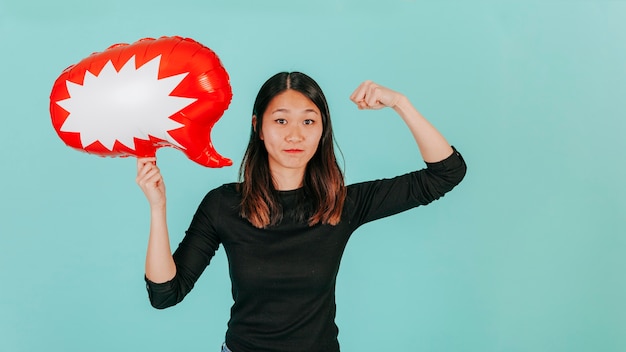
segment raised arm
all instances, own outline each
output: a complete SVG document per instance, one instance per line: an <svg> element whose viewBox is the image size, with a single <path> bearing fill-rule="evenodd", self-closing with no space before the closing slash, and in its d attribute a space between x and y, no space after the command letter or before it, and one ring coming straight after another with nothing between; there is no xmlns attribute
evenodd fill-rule
<svg viewBox="0 0 626 352"><path fill-rule="evenodd" d="M437 162L443 160L452 154L453 150L441 133L428 121L421 114L403 94L382 86L371 81L365 81L353 92L350 98L360 109L380 109L386 107L393 108L401 117L405 122L414 137L424 161L429 162Z"/></svg>
<svg viewBox="0 0 626 352"><path fill-rule="evenodd" d="M136 181L144 193L149 203L150 209L150 230L146 257L145 268L146 277L151 281L157 283L162 283L170 280L176 275L176 267L172 256L169 239L166 217L166 200L165 187L162 176L159 169L156 165L156 158L138 158L137 163L137 176Z"/></svg>

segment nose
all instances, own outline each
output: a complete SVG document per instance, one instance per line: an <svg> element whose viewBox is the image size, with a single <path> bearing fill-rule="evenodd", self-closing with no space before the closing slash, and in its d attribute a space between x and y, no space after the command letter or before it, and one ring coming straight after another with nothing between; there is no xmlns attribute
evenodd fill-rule
<svg viewBox="0 0 626 352"><path fill-rule="evenodd" d="M286 135L286 141L292 143L300 142L304 140L304 135L302 132L302 127L298 125L297 125L290 127Z"/></svg>

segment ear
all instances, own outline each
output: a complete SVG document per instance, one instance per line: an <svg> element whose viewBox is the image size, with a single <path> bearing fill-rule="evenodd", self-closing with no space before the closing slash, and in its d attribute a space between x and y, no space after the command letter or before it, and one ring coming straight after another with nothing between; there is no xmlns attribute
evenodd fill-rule
<svg viewBox="0 0 626 352"><path fill-rule="evenodd" d="M257 133L258 131L260 139L263 140L263 136L261 130L257 130L257 119L256 115L253 115L252 118L252 127L254 132Z"/></svg>

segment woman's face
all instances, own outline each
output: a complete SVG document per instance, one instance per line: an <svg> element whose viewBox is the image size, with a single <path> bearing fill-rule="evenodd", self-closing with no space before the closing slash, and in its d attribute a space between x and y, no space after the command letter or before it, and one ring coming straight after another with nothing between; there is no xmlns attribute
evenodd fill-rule
<svg viewBox="0 0 626 352"><path fill-rule="evenodd" d="M323 130L322 117L320 111L312 101L301 93L294 90L289 89L274 97L268 105L263 116L261 129L259 134L264 143L268 153L269 167L272 174L278 173L282 175L298 173L303 176L307 165L317 150Z"/></svg>

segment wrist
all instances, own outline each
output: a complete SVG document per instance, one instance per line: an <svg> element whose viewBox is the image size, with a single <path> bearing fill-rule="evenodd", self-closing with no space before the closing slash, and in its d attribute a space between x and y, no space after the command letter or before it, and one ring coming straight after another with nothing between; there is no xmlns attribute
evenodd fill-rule
<svg viewBox="0 0 626 352"><path fill-rule="evenodd" d="M161 214L165 213L166 209L166 202L157 202L153 203L150 203L150 210L152 214Z"/></svg>
<svg viewBox="0 0 626 352"><path fill-rule="evenodd" d="M396 102L392 107L397 113L401 115L405 115L411 111L415 109L407 97L401 94L400 94Z"/></svg>

